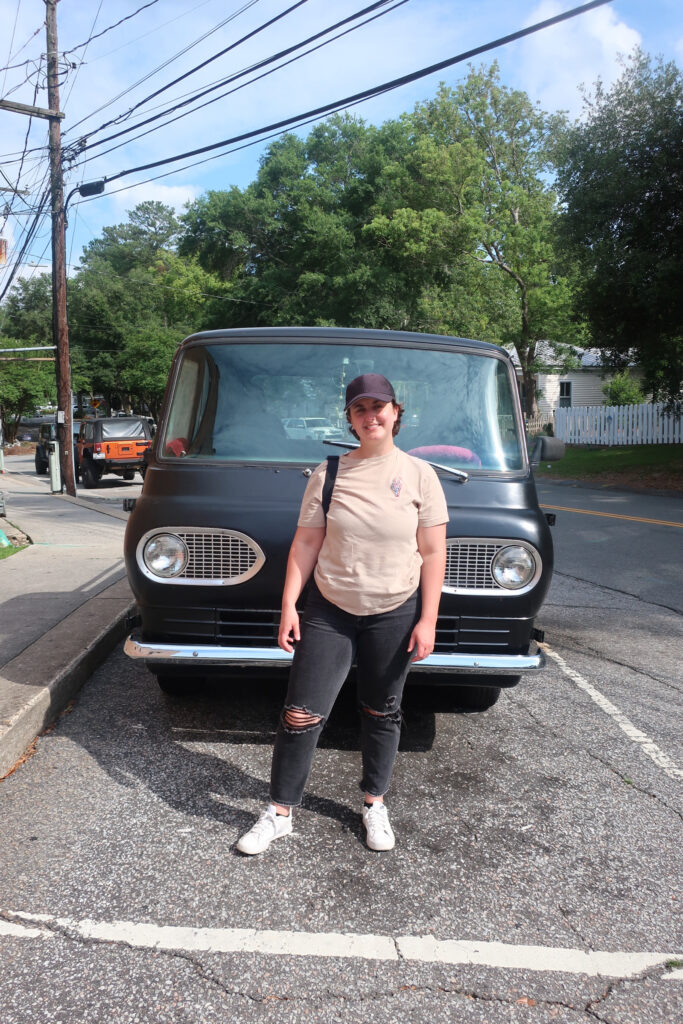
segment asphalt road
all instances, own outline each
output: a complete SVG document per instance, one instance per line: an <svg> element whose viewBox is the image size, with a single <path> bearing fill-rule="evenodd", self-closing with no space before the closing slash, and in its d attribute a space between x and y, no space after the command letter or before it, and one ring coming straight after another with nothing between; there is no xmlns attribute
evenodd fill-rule
<svg viewBox="0 0 683 1024"><path fill-rule="evenodd" d="M683 931L680 907L683 759L679 734L682 698L680 590L675 578L683 541L683 522L683 501L540 484L541 503L575 510L556 512L556 577L539 622L546 631L550 667L542 678L524 681L484 715L458 713L447 692L415 687L406 696L405 727L390 804L398 845L390 854L372 854L362 842L356 721L352 692L344 693L325 733L294 833L259 858L243 858L233 846L266 796L270 749L284 687L274 678L215 684L188 702L161 695L152 677L116 652L88 683L74 707L39 743L35 755L0 787L3 826L0 888L1 1024L44 1022L207 1022L220 1021L431 1022L673 1024L683 1016Z"/></svg>

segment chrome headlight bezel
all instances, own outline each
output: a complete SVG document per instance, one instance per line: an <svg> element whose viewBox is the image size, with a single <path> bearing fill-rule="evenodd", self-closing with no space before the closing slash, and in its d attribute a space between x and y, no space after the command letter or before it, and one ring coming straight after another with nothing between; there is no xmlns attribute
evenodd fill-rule
<svg viewBox="0 0 683 1024"><path fill-rule="evenodd" d="M187 547L180 537L170 532L157 532L152 537L148 538L142 547L140 561L141 567L151 579L167 580L172 579L180 575L185 567L189 558ZM156 558L157 564L153 564Z"/></svg>
<svg viewBox="0 0 683 1024"><path fill-rule="evenodd" d="M539 550L528 541L511 538L491 537L451 536L446 539L447 551L447 569L442 591L447 594L480 598L492 596L511 599L529 593L539 582L543 573L543 562ZM506 548L523 548L534 562L535 570L526 584L513 589L502 586L493 574L493 562Z"/></svg>
<svg viewBox="0 0 683 1024"><path fill-rule="evenodd" d="M135 553L137 568L145 578L157 584L181 586L218 587L236 586L250 579L260 571L266 561L264 551L254 539L238 531L223 528L173 525L173 527L158 527L148 531L138 540ZM163 576L150 570L145 559L145 551L152 541L161 536L173 539L186 547L186 559L176 574Z"/></svg>
<svg viewBox="0 0 683 1024"><path fill-rule="evenodd" d="M507 592L519 593L529 588L535 579L537 567L536 558L528 545L517 542L508 544L500 549L493 558L491 564L491 573L497 585Z"/></svg>

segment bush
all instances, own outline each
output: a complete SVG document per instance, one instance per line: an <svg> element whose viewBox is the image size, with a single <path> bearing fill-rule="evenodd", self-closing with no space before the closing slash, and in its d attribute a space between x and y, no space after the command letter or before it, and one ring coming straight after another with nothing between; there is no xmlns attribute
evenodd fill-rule
<svg viewBox="0 0 683 1024"><path fill-rule="evenodd" d="M602 389L610 406L620 406L642 404L646 399L642 391L640 384L631 377L628 368L616 373L613 378L606 382Z"/></svg>

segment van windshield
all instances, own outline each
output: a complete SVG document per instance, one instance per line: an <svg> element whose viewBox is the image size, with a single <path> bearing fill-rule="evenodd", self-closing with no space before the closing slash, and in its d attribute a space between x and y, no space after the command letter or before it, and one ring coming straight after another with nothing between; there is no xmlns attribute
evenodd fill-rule
<svg viewBox="0 0 683 1024"><path fill-rule="evenodd" d="M323 441L354 442L343 410L346 385L358 374L370 372L381 373L390 380L405 411L396 443L400 448L425 459L469 471L509 471L523 469L523 457L513 398L514 381L505 362L493 354L431 349L330 344L213 343L188 348L183 357L170 400L165 432L157 451L164 458L278 463L321 462L332 451Z"/></svg>

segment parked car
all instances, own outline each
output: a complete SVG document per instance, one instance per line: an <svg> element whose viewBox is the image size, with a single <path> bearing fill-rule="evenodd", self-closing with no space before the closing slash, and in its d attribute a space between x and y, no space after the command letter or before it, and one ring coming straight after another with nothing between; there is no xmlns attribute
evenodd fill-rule
<svg viewBox="0 0 683 1024"><path fill-rule="evenodd" d="M56 426L53 419L49 421L41 423L39 427L34 459L35 470L38 475L44 475L48 472L50 443L55 441L57 437ZM78 448L78 440L80 429L80 421L73 421L72 427L73 435L74 474L78 481L80 470Z"/></svg>
<svg viewBox="0 0 683 1024"><path fill-rule="evenodd" d="M145 418L137 417L107 417L96 419L87 419L82 422L77 445L81 477L86 488L97 487L103 475L113 473L129 481L133 481L136 470L144 477L146 467L145 453L152 443L151 431Z"/></svg>
<svg viewBox="0 0 683 1024"><path fill-rule="evenodd" d="M342 440L348 437L348 433L335 426L326 417L294 417L281 420L287 437L294 438L335 439Z"/></svg>
<svg viewBox="0 0 683 1024"><path fill-rule="evenodd" d="M479 710L492 706L503 687L513 686L523 674L537 672L545 662L534 623L551 580L553 553L548 523L538 504L512 361L504 350L490 344L448 337L375 330L311 328L258 328L199 333L185 340L177 351L143 489L128 521L124 546L128 577L137 600L139 627L126 641L126 654L147 664L166 692L190 689L207 674L226 673L252 666L274 669L287 665L292 657L277 646L279 611L288 553L304 489L312 471L328 454L355 447L355 441L289 435L285 427L298 407L315 402L325 423L343 422L344 384L361 372L379 372L390 378L407 413L395 443L436 467L448 501L447 564L434 652L410 673L413 682L438 681L460 687L458 702ZM553 438L542 438L535 457L558 458L564 446Z"/></svg>

